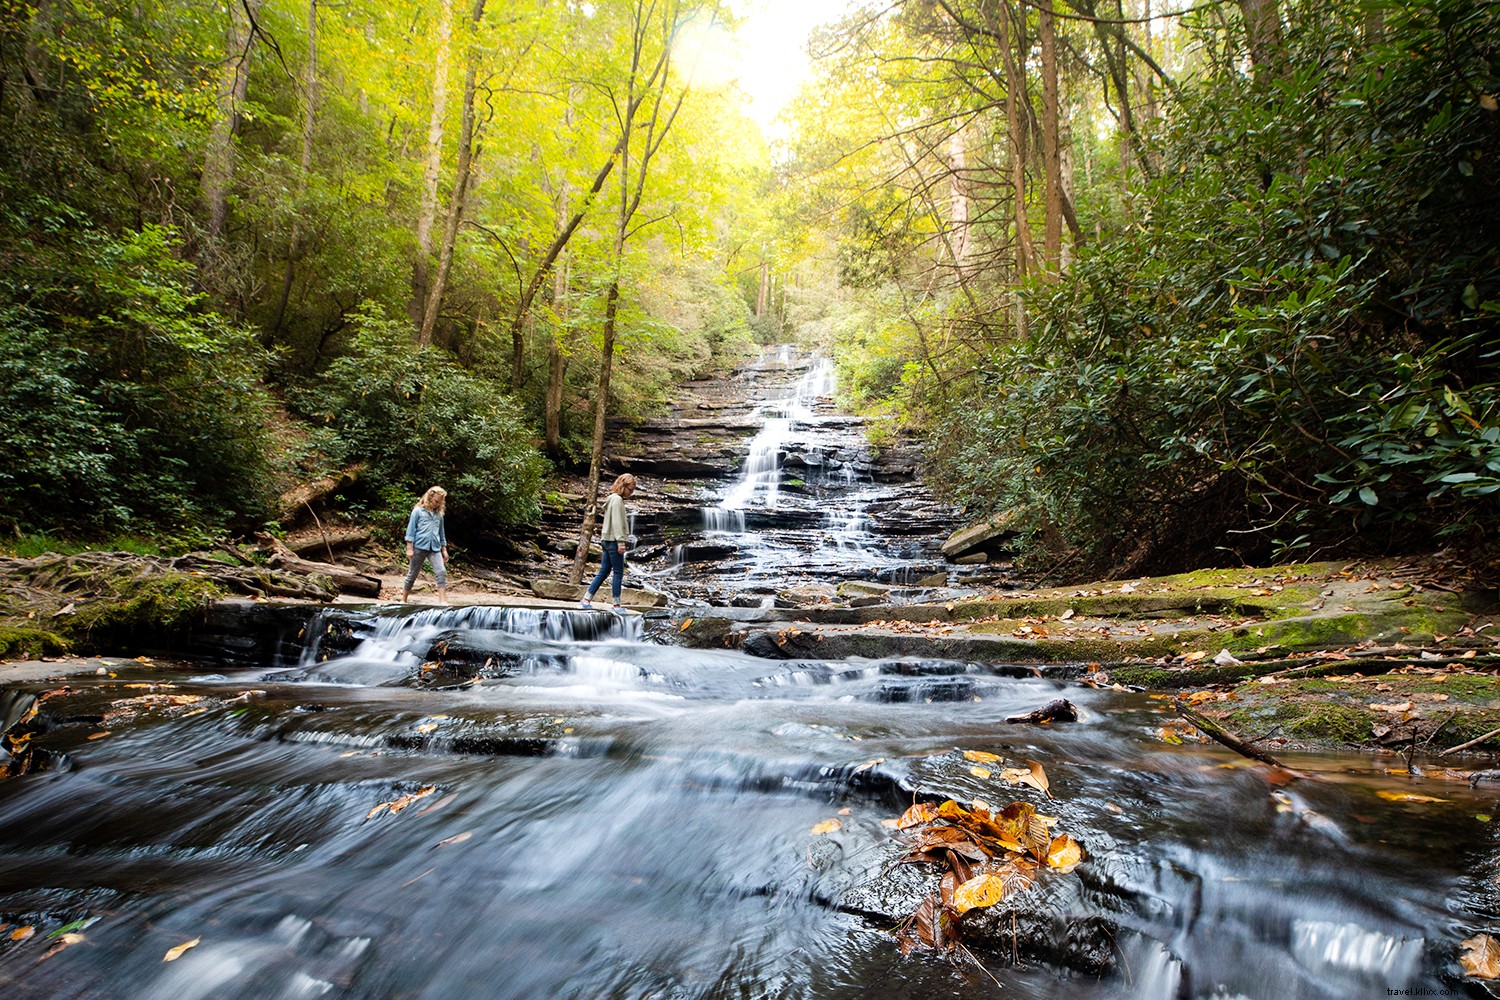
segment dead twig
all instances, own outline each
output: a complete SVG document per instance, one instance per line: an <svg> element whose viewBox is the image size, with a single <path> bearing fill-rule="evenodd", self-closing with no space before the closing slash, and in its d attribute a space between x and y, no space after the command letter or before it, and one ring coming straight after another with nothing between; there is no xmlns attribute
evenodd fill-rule
<svg viewBox="0 0 1500 1000"><path fill-rule="evenodd" d="M1472 740L1440 752L1438 756L1446 756L1453 753L1467 749L1482 743L1500 734L1500 728L1496 728Z"/></svg>
<svg viewBox="0 0 1500 1000"><path fill-rule="evenodd" d="M1205 734L1223 745L1248 758L1285 770L1290 770L1273 756L1250 745L1225 729L1217 723L1190 708L1183 702L1174 699L1173 707L1180 715Z"/></svg>

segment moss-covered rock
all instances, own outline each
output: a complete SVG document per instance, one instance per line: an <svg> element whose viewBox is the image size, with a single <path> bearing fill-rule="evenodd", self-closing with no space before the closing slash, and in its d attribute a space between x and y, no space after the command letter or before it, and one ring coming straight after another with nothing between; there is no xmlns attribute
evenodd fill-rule
<svg viewBox="0 0 1500 1000"><path fill-rule="evenodd" d="M68 651L69 645L66 639L56 633L28 626L0 625L0 659L33 659L38 657L59 655Z"/></svg>
<svg viewBox="0 0 1500 1000"><path fill-rule="evenodd" d="M119 644L139 635L158 637L185 633L201 622L214 602L224 596L219 587L206 578L184 573L167 572L145 577L122 577L113 581L107 593L79 605L73 613L60 619L63 629L70 640L79 647L94 650L118 648Z"/></svg>

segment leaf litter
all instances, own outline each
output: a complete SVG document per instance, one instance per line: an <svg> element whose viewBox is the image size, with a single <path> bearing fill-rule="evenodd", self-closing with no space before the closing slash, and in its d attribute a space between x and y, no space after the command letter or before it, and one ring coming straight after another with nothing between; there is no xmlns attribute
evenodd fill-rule
<svg viewBox="0 0 1500 1000"><path fill-rule="evenodd" d="M917 802L894 822L907 847L900 862L936 865L942 870L938 889L928 895L894 932L902 955L918 950L935 950L972 956L962 944L963 918L972 911L986 909L1028 890L1043 871L1061 875L1073 871L1084 859L1082 847L1069 834L1053 832L1058 819L1038 813L1030 803L1013 802L997 811L980 800L966 807L951 799L939 803ZM1007 768L1001 775L1014 783L1025 783L1050 795L1045 774L1040 765L1030 761L1027 769Z"/></svg>

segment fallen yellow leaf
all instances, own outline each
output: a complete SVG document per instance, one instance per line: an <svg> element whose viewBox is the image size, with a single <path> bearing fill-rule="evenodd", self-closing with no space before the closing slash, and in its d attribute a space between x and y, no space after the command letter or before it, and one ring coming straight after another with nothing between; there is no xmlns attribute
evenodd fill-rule
<svg viewBox="0 0 1500 1000"><path fill-rule="evenodd" d="M1391 801L1427 803L1447 802L1446 799L1414 793L1385 790L1381 790L1377 793L1381 798Z"/></svg>
<svg viewBox="0 0 1500 1000"><path fill-rule="evenodd" d="M991 777L991 772L987 769L978 765L972 765L969 770L972 775L984 779Z"/></svg>
<svg viewBox="0 0 1500 1000"><path fill-rule="evenodd" d="M1041 790L1050 797L1050 782L1042 766L1037 762L1028 760L1027 764L1034 781L1028 782Z"/></svg>
<svg viewBox="0 0 1500 1000"><path fill-rule="evenodd" d="M173 947L166 952L163 959L164 962L171 962L177 960L187 951L200 943L201 938L195 938Z"/></svg>
<svg viewBox="0 0 1500 1000"><path fill-rule="evenodd" d="M832 818L823 821L813 826L811 830L811 834L816 836L823 835L838 831L842 828L842 824L840 820L836 818Z"/></svg>
<svg viewBox="0 0 1500 1000"><path fill-rule="evenodd" d="M17 929L10 934L11 941L20 941L28 939L34 935L35 931L34 926L28 925Z"/></svg>
<svg viewBox="0 0 1500 1000"><path fill-rule="evenodd" d="M954 893L953 907L960 915L971 909L991 906L1003 900L1005 889L1005 882L999 875L985 874L970 879L958 886Z"/></svg>
<svg viewBox="0 0 1500 1000"><path fill-rule="evenodd" d="M1056 869L1061 873L1069 872L1081 862L1083 858L1081 847L1072 837L1066 834L1061 834L1053 839L1049 846L1046 860L1049 867Z"/></svg>
<svg viewBox="0 0 1500 1000"><path fill-rule="evenodd" d="M963 755L967 760L978 762L1000 762L1002 759L1000 755L985 751L971 750L966 750Z"/></svg>

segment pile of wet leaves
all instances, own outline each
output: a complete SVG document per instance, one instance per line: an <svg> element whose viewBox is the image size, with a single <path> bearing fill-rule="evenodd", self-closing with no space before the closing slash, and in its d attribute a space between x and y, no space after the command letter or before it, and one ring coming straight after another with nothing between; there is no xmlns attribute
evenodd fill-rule
<svg viewBox="0 0 1500 1000"><path fill-rule="evenodd" d="M1042 872L1069 874L1083 859L1082 848L1071 835L1056 830L1057 818L1041 814L1029 803L1015 801L997 810L979 799L966 807L951 799L939 803L917 802L894 822L905 841L904 863L938 866L942 873L939 884L897 928L895 936L903 955L922 949L968 953L962 945L964 916L993 906L1029 890ZM1007 768L1001 776L1010 783L1031 785L1049 795L1046 776L1040 765L1029 763L1027 768ZM964 756L976 762L974 770L988 772L982 762L999 762L998 755L969 750Z"/></svg>

